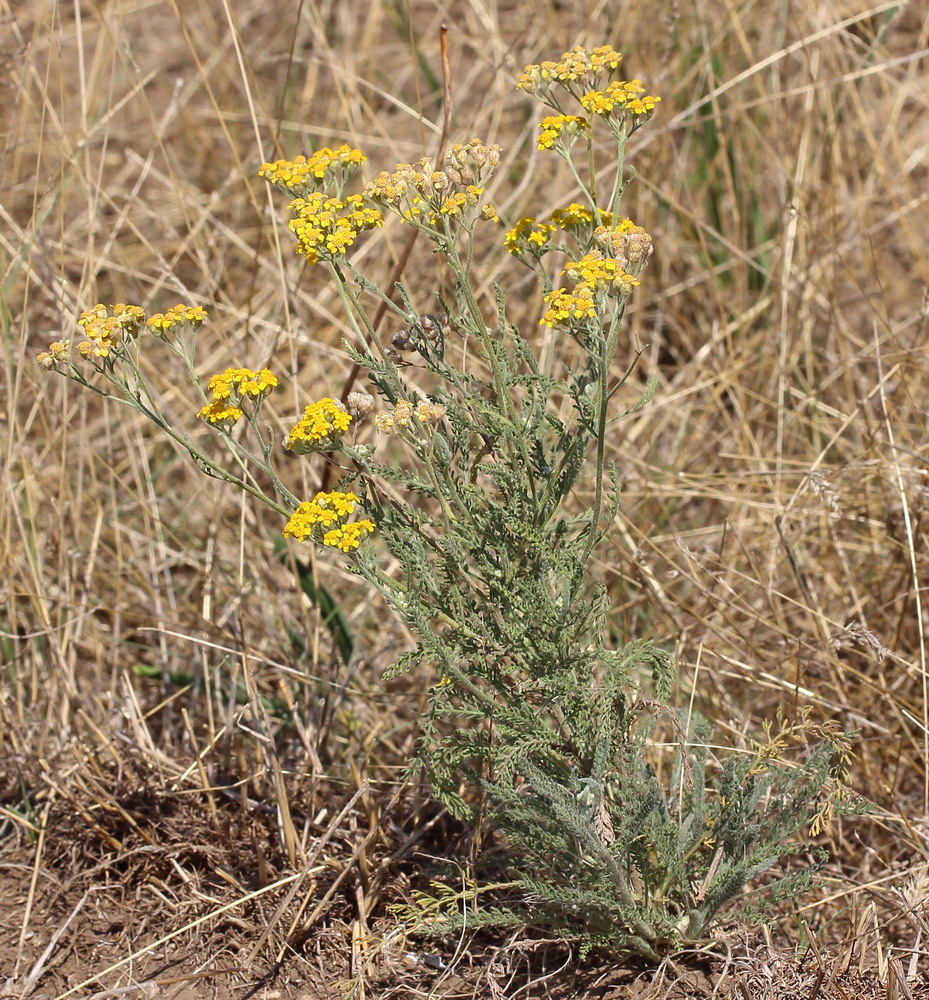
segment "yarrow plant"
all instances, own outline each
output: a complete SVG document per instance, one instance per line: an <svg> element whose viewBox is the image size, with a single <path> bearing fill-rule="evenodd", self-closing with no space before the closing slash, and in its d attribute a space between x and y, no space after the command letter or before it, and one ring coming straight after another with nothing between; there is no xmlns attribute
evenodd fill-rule
<svg viewBox="0 0 929 1000"><path fill-rule="evenodd" d="M368 374L371 390L310 401L285 435L283 448L297 455L340 452L343 479L304 501L289 491L271 458L276 442L258 420L262 404L279 383L270 369L230 368L204 380L194 368L196 331L207 316L200 307L181 305L147 318L137 306L95 306L77 321L86 336L74 361L69 341L57 341L38 357L39 364L142 411L191 454L203 471L228 480L286 517L285 537L339 550L409 626L417 640L393 673L419 666L433 674L417 757L438 800L477 829L488 826L505 849L478 861L466 892L439 885L400 913L410 932L450 932L463 925L534 926L593 947L655 958L704 936L728 902L746 903L745 887L789 854L809 855L802 838L842 809L849 736L829 726L781 721L754 748L711 766L705 726L685 727L670 705L673 667L664 649L642 638L616 648L607 643L608 595L593 577L592 557L619 507L619 473L605 460L608 426L646 405L656 386L620 405L639 350L618 351L626 304L639 287L653 248L650 234L621 213L623 194L634 175L624 162L628 138L651 120L659 101L637 80L612 80L622 56L606 45L526 67L517 85L553 111L539 125L538 147L565 160L576 181L579 199L539 219L527 215L506 224L484 196L503 151L478 139L452 146L443 157L396 165L350 191L366 157L347 145L261 166L258 174L291 197L289 229L305 262L328 270L356 336L344 349ZM454 298L421 315L401 285L398 302L355 265L350 254L366 233L386 225L391 215L429 240L455 278ZM513 324L503 288L492 302L479 300L473 275L477 226L500 227L500 245L537 276L537 321L580 345L579 364L536 356L532 327L523 333ZM234 456L239 471L225 470L210 444L168 424L138 364L146 332L163 340L182 362L202 402L196 415ZM658 718L674 735L660 780L648 740ZM768 877L775 899L807 885L816 861L796 873ZM388 310L403 327L383 345L371 317L372 305ZM784 760L790 742L813 746L799 764ZM380 567L383 548L400 570L389 576ZM596 179L611 176L602 193Z"/></svg>

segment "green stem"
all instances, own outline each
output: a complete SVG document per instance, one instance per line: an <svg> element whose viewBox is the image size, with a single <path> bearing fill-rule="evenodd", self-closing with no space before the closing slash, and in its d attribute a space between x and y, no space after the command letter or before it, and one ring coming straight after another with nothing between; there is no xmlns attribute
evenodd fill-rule
<svg viewBox="0 0 929 1000"><path fill-rule="evenodd" d="M586 563L598 538L598 526L602 511L603 495L603 481L606 429L610 394L608 390L608 384L611 362L615 352L626 300L622 298L614 313L608 333L602 344L603 351L600 360L595 401L595 411L597 415L597 442L595 480L595 494L587 542L583 554L582 561Z"/></svg>
<svg viewBox="0 0 929 1000"><path fill-rule="evenodd" d="M236 486L263 503L284 517L289 516L290 511L278 504L259 488L221 468L190 442L189 438L178 433L167 422L147 391L145 394L151 405L143 402L142 393L134 393L127 383L118 381L109 372L98 368L111 383L119 388L126 396L116 395L100 389L88 382L73 366L71 372L66 376L107 399L136 410L141 413L169 437L184 448L201 470L215 478L219 478ZM146 385L143 378L142 385Z"/></svg>
<svg viewBox="0 0 929 1000"><path fill-rule="evenodd" d="M448 259L453 271L458 278L471 323L481 342L491 371L494 390L502 411L508 419L512 419L512 401L507 390L506 381L489 332L485 324L468 279L469 275L453 242L448 243Z"/></svg>
<svg viewBox="0 0 929 1000"><path fill-rule="evenodd" d="M616 136L617 142L617 157L615 181L611 199L611 210L613 214L613 224L615 226L619 217L621 202L624 190L623 179L626 136Z"/></svg>

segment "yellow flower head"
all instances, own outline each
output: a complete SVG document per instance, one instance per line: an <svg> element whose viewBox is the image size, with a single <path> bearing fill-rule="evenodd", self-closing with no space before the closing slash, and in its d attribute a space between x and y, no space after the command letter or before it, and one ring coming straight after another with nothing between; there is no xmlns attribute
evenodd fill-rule
<svg viewBox="0 0 929 1000"><path fill-rule="evenodd" d="M626 273L617 260L605 257L598 251L593 251L577 261L568 263L560 273L566 274L580 284L588 286L597 292L613 291L627 296L639 283L634 276Z"/></svg>
<svg viewBox="0 0 929 1000"><path fill-rule="evenodd" d="M195 330L209 317L207 313L201 306L190 306L183 304L178 304L163 313L154 314L146 320L146 326L157 336L164 338L168 332L186 325Z"/></svg>
<svg viewBox="0 0 929 1000"><path fill-rule="evenodd" d="M353 492L318 492L312 501L302 502L293 513L283 531L284 537L291 537L301 541L314 537L325 545L339 548L346 553L357 548L364 537L375 530L375 525L368 519L351 522L345 521L354 511L359 499Z"/></svg>
<svg viewBox="0 0 929 1000"><path fill-rule="evenodd" d="M553 226L565 230L573 229L588 230L597 225L608 226L612 223L612 213L600 210L594 212L579 203L572 203L567 206L553 211L549 220Z"/></svg>
<svg viewBox="0 0 929 1000"><path fill-rule="evenodd" d="M330 451L338 449L341 436L348 428L353 418L340 401L327 397L306 406L303 415L296 425L291 429L285 442L285 447L299 454L303 454L314 451Z"/></svg>
<svg viewBox="0 0 929 1000"><path fill-rule="evenodd" d="M208 387L216 400L234 398L242 399L249 397L260 401L274 388L278 386L278 380L267 368L258 371L242 368L237 369L230 368L209 378Z"/></svg>
<svg viewBox="0 0 929 1000"><path fill-rule="evenodd" d="M518 79L517 88L531 93L559 113L542 122L539 149L555 148L557 139L572 141L577 135L571 136L562 120L576 118L563 113L562 107L564 91L576 100L587 113L604 118L617 138L630 134L650 118L660 98L647 94L640 80L606 82L619 65L623 56L608 45L590 50L578 47L564 53L559 61L548 61L527 66Z"/></svg>
<svg viewBox="0 0 929 1000"><path fill-rule="evenodd" d="M100 303L82 313L78 321L88 339L79 345L80 354L86 358L107 358L127 341L137 337L144 321L144 314L141 307L119 303L108 307Z"/></svg>
<svg viewBox="0 0 929 1000"><path fill-rule="evenodd" d="M538 149L542 150L552 149L560 139L566 149L570 147L585 130L589 131L590 125L586 119L580 116L560 114L544 118L539 125Z"/></svg>
<svg viewBox="0 0 929 1000"><path fill-rule="evenodd" d="M440 404L436 404L424 399L414 406L410 400L401 399L396 402L391 413L380 413L375 416L374 421L375 428L379 433L390 434L400 429L409 429L414 414L420 424L440 421L446 415L446 408Z"/></svg>
<svg viewBox="0 0 929 1000"><path fill-rule="evenodd" d="M520 257L526 254L538 258L548 248L551 234L555 231L555 226L545 223L540 223L530 217L523 217L505 235L503 245L510 253Z"/></svg>
<svg viewBox="0 0 929 1000"><path fill-rule="evenodd" d="M223 399L217 399L198 410L197 417L215 425L229 426L238 420L244 415L242 410Z"/></svg>
<svg viewBox="0 0 929 1000"><path fill-rule="evenodd" d="M342 527L331 529L323 534L323 544L335 547L346 553L358 548L361 540L375 530L375 525L369 519L364 519L354 522L346 523Z"/></svg>
<svg viewBox="0 0 929 1000"><path fill-rule="evenodd" d="M247 402L251 404L256 412L262 401L278 384L277 378L267 369L256 371L242 368L238 369L229 368L213 376L208 380L208 388L213 396L213 401L199 410L196 416L213 424L228 424L233 423L244 415L242 407Z"/></svg>
<svg viewBox="0 0 929 1000"><path fill-rule="evenodd" d="M565 53L558 62L550 61L526 66L517 83L517 88L532 93L543 95L549 93L553 84L561 85L570 91L572 86L579 83L591 83L608 74L618 67L622 58L621 54L609 46L602 46L589 50L579 46Z"/></svg>
<svg viewBox="0 0 929 1000"><path fill-rule="evenodd" d="M573 321L595 318L597 314L593 286L581 283L571 293L563 288L551 291L543 300L550 306L540 321L540 325L552 327L571 325Z"/></svg>
<svg viewBox="0 0 929 1000"><path fill-rule="evenodd" d="M61 363L69 361L71 343L69 339L64 341L57 341L50 344L46 352L41 352L36 358L36 363L48 370L53 370Z"/></svg>
<svg viewBox="0 0 929 1000"><path fill-rule="evenodd" d="M588 113L612 119L614 125L619 125L629 119L633 119L633 129L650 117L661 98L645 94L645 88L639 79L628 81L613 81L603 90L590 90L579 98L581 105Z"/></svg>
<svg viewBox="0 0 929 1000"><path fill-rule="evenodd" d="M374 426L378 433L391 434L395 429L395 423L392 415L385 413L378 413L374 419Z"/></svg>
<svg viewBox="0 0 929 1000"><path fill-rule="evenodd" d="M290 206L295 216L287 226L297 238L298 243L297 252L303 254L309 263L315 263L319 260L332 260L346 253L360 233L383 225L383 216L379 210L366 204L365 198L360 195L349 195L344 200L326 196L320 192L313 192L302 198L295 199Z"/></svg>
<svg viewBox="0 0 929 1000"><path fill-rule="evenodd" d="M393 417L395 424L401 427L407 427L411 416L413 415L414 407L410 401L400 398L394 406Z"/></svg>
<svg viewBox="0 0 929 1000"><path fill-rule="evenodd" d="M424 400L417 404L416 411L416 415L421 423L437 422L444 418L446 411L446 407L442 405Z"/></svg>
<svg viewBox="0 0 929 1000"><path fill-rule="evenodd" d="M259 168L258 175L286 192L306 195L315 188L321 187L333 180L339 190L367 159L362 152L345 144L336 149L323 147L307 157L300 155L293 160L283 159L264 164Z"/></svg>

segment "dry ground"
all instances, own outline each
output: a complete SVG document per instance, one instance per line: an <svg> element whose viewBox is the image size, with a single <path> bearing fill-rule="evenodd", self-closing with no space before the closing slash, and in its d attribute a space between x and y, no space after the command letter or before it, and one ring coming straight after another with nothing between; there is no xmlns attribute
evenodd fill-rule
<svg viewBox="0 0 929 1000"><path fill-rule="evenodd" d="M927 672L929 292L929 18L921 3L628 2L357 0L162 0L5 4L0 11L3 394L0 512L0 995L19 997L655 997L923 997L929 962L929 676ZM402 782L426 677L380 681L409 638L336 559L321 559L312 569L342 610L355 648L348 665L275 549L276 520L197 472L141 420L36 369L32 359L94 302L135 301L154 311L182 300L206 305L212 317L201 338L202 371L272 362L287 384L271 417L283 429L308 398L341 394L351 365L340 345L346 330L333 289L294 258L280 226L282 207L254 176L261 161L343 141L363 147L374 171L434 150L442 111L438 32L448 22L456 140L478 135L506 150L489 196L506 216L543 215L574 197L569 176L532 143L539 108L512 89L520 67L578 44L614 44L663 104L630 149L638 174L625 208L654 235L656 251L629 323L647 348L638 374L660 376L657 401L612 436L626 503L601 556L617 637L653 636L673 648L680 673L676 701L711 718L720 748L742 746L780 706L859 731L851 784L875 806L872 816L842 822L822 839L833 855L820 891L781 909L769 929L724 926L704 954L682 955L655 971L576 961L558 942L466 936L457 942L403 942L389 908L446 859L465 856L468 840L413 782ZM490 240L480 262L484 291L501 282L534 329L539 301L524 272ZM164 410L189 423L194 399L156 353L150 368ZM424 312L446 278L417 246L403 276ZM358 260L385 281L404 242L389 226L366 240ZM286 471L295 492L311 493L320 469L293 461Z"/></svg>

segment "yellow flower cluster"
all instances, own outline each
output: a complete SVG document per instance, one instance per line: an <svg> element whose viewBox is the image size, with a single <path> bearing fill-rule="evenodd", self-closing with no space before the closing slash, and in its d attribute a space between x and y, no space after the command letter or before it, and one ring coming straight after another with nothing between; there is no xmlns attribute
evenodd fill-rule
<svg viewBox="0 0 929 1000"><path fill-rule="evenodd" d="M187 324L196 328L208 317L203 307L195 306L177 305L163 314L159 313L147 319L141 307L119 303L109 306L99 303L81 314L78 323L88 339L77 344L80 353L84 359L107 359L128 340L136 338L145 325L157 336L161 336L174 325ZM47 351L39 354L35 361L47 369L54 369L60 364L68 360L71 344L70 340L54 342Z"/></svg>
<svg viewBox="0 0 929 1000"><path fill-rule="evenodd" d="M573 293L561 288L553 290L543 298L548 307L539 324L555 327L596 316L596 294L614 294L627 297L640 284L635 276L626 272L620 261L606 256L600 251L593 251L580 259L566 264L561 273L567 275L576 282Z"/></svg>
<svg viewBox="0 0 929 1000"><path fill-rule="evenodd" d="M639 97L646 92L640 80L636 79L631 81L612 81L604 91L591 90L580 97L580 103L588 112L603 117L610 116L616 111L635 116L650 116L661 98L650 95Z"/></svg>
<svg viewBox="0 0 929 1000"><path fill-rule="evenodd" d="M217 399L198 410L197 417L215 425L219 424L232 425L244 415L244 411L227 400Z"/></svg>
<svg viewBox="0 0 929 1000"><path fill-rule="evenodd" d="M597 210L596 219L593 211L578 203L572 203L564 208L555 209L551 214L550 222L559 229L580 228L588 228L597 223L603 226L611 226L613 217L611 212Z"/></svg>
<svg viewBox="0 0 929 1000"><path fill-rule="evenodd" d="M236 394L241 397L252 397L260 400L279 384L277 378L267 369L263 369L256 372L246 368L236 369L229 368L222 372L209 378L208 387L217 400L230 398Z"/></svg>
<svg viewBox="0 0 929 1000"><path fill-rule="evenodd" d="M305 454L312 451L330 451L338 448L341 435L347 430L353 418L340 401L327 397L306 406L303 416L290 431L284 446L298 454Z"/></svg>
<svg viewBox="0 0 929 1000"><path fill-rule="evenodd" d="M590 124L586 119L580 116L559 114L545 117L539 124L540 134L538 138L538 150L552 149L558 140L563 136L566 144L569 148L583 132L590 129Z"/></svg>
<svg viewBox="0 0 929 1000"><path fill-rule="evenodd" d="M415 407L409 400L401 399L395 403L392 413L382 413L375 416L374 423L377 431L386 434L391 434L398 428L407 428L414 414L421 424L432 422L436 423L445 417L446 409L443 405L424 400L420 401Z"/></svg>
<svg viewBox="0 0 929 1000"><path fill-rule="evenodd" d="M582 47L578 46L564 53L559 61L545 61L540 64L526 66L517 83L517 88L532 93L544 91L549 83L565 85L593 80L616 69L622 60L622 55L610 46L601 46L588 51Z"/></svg>
<svg viewBox="0 0 929 1000"><path fill-rule="evenodd" d="M475 207L483 191L483 185L499 162L500 146L486 146L476 138L465 144L455 144L446 154L442 170L438 169L431 158L425 157L413 164L399 163L393 172L382 171L363 191L365 197L396 213L410 223L425 217L432 226L436 226L441 218L460 218ZM485 217L493 219L497 214L491 209Z"/></svg>
<svg viewBox="0 0 929 1000"><path fill-rule="evenodd" d="M555 209L551 214L547 222L541 222L529 217L521 218L505 235L503 244L510 253L521 256L527 253L536 257L541 256L542 251L552 248L550 241L552 234L557 230L583 229L589 233L596 226L595 233L609 231L613 218L613 213L599 210L593 211L578 203L572 203L563 208Z"/></svg>
<svg viewBox="0 0 929 1000"><path fill-rule="evenodd" d="M162 336L173 328L187 324L196 330L209 316L201 306L189 306L182 304L178 304L163 313L154 314L146 320L146 324L157 336Z"/></svg>
<svg viewBox="0 0 929 1000"><path fill-rule="evenodd" d="M213 396L213 401L200 409L196 415L212 424L222 424L229 425L234 423L245 414L240 405L249 400L254 400L256 408L278 383L277 378L267 369L256 371L230 368L211 377L208 383L208 387Z"/></svg>
<svg viewBox="0 0 929 1000"><path fill-rule="evenodd" d="M505 235L503 244L510 253L519 256L527 252L534 256L540 256L540 250L549 244L550 236L557 229L554 225L538 222L530 217L523 217Z"/></svg>
<svg viewBox="0 0 929 1000"><path fill-rule="evenodd" d="M137 306L120 303L107 307L99 303L83 313L78 321L88 339L77 346L83 358L105 358L126 339L137 337L144 321L144 311Z"/></svg>
<svg viewBox="0 0 929 1000"><path fill-rule="evenodd" d="M290 206L295 216L287 226L298 239L297 253L302 253L311 265L321 259L330 260L345 253L361 232L379 227L383 224L383 216L377 209L366 205L362 195L349 195L343 200L315 192L293 201Z"/></svg>
<svg viewBox="0 0 929 1000"><path fill-rule="evenodd" d="M588 123L585 119L563 114L561 91L565 91L578 102L588 114L596 114L607 121L612 132L619 138L632 132L650 118L660 97L645 94L645 88L640 80L613 81L604 86L607 77L619 66L622 56L608 45L589 50L579 47L564 53L560 61L527 66L519 78L517 87L533 94L556 111L557 115L544 119L540 126L539 149L554 148L557 140L563 135L572 141Z"/></svg>
<svg viewBox="0 0 929 1000"><path fill-rule="evenodd" d="M596 317L596 310L593 287L585 284L579 284L572 293L563 288L554 290L544 297L544 302L550 306L540 321L540 325L555 327L568 323L572 320L577 320Z"/></svg>
<svg viewBox="0 0 929 1000"><path fill-rule="evenodd" d="M616 291L621 295L627 295L640 283L631 275L626 273L615 259L604 257L598 250L587 254L578 261L568 263L560 273L566 274L581 286L588 286L596 292Z"/></svg>
<svg viewBox="0 0 929 1000"><path fill-rule="evenodd" d="M365 536L375 530L375 525L368 518L350 522L345 521L354 511L360 499L353 492L318 492L313 500L302 502L291 516L283 531L284 536L304 541L316 534L324 545L335 547L346 553L357 548Z"/></svg>
<svg viewBox="0 0 929 1000"><path fill-rule="evenodd" d="M334 150L324 146L307 157L300 155L293 160L278 160L272 163L263 163L257 175L285 191L298 191L306 193L331 178L335 179L337 184L345 182L367 159L362 152L345 144Z"/></svg>

